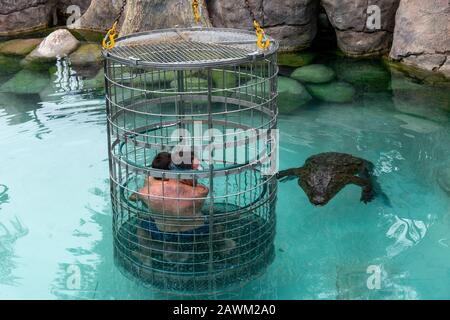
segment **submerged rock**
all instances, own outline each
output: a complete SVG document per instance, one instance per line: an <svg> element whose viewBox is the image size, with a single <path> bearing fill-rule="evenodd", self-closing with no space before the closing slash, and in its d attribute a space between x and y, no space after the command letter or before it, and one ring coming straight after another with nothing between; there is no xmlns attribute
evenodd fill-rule
<svg viewBox="0 0 450 320"><path fill-rule="evenodd" d="M413 116L404 114L398 114L394 116L406 124L400 125L400 127L412 131L422 134L427 134L432 133L441 129L443 128L437 123L428 120Z"/></svg>
<svg viewBox="0 0 450 320"><path fill-rule="evenodd" d="M342 59L338 59L334 64L338 79L349 83L365 91L385 91L389 89L391 74L378 60L358 59L353 59L346 58Z"/></svg>
<svg viewBox="0 0 450 320"><path fill-rule="evenodd" d="M4 110L8 116L7 121L9 125L14 125L24 123L29 121L33 119L33 115L29 112L40 108L39 102L41 101L39 95L35 94L24 94L18 95L10 93L0 93L0 108Z"/></svg>
<svg viewBox="0 0 450 320"><path fill-rule="evenodd" d="M324 65L318 64L315 64L306 66L297 69L291 74L291 78L302 82L309 83L324 83L329 82L335 78L335 72L330 68Z"/></svg>
<svg viewBox="0 0 450 320"><path fill-rule="evenodd" d="M448 113L450 110L450 85L441 86L425 84L411 78L407 77L398 71L392 70L392 79L391 86L394 104L396 109L401 112L407 114L438 122L447 123L448 121Z"/></svg>
<svg viewBox="0 0 450 320"><path fill-rule="evenodd" d="M288 114L293 112L313 99L311 96L303 85L297 81L286 77L278 77L278 91L279 95L278 100L278 104L280 113L284 114Z"/></svg>
<svg viewBox="0 0 450 320"><path fill-rule="evenodd" d="M442 167L437 171L437 179L438 183L443 190L450 196L450 163L448 166Z"/></svg>
<svg viewBox="0 0 450 320"><path fill-rule="evenodd" d="M281 66L293 67L295 68L302 67L308 65L312 63L315 57L315 54L311 52L289 52L287 53L280 53L278 57L278 64Z"/></svg>
<svg viewBox="0 0 450 320"><path fill-rule="evenodd" d="M14 56L21 56L23 57L27 55L31 52L41 43L42 39L17 39L11 40L0 44L0 54Z"/></svg>
<svg viewBox="0 0 450 320"><path fill-rule="evenodd" d="M322 101L329 102L342 103L351 102L355 95L356 91L353 86L347 83L343 82L334 82L323 84L308 84L307 89L312 96Z"/></svg>
<svg viewBox="0 0 450 320"><path fill-rule="evenodd" d="M29 70L23 70L18 73L12 78L0 87L0 92L6 93L23 94L39 94L42 90L46 88L49 83L50 78L48 73L39 73Z"/></svg>
<svg viewBox="0 0 450 320"><path fill-rule="evenodd" d="M44 39L39 46L35 49L28 55L26 57L22 63L26 66L34 65L42 63L46 63L50 61L55 61L57 58L66 56L76 50L80 44L80 43L68 30L64 29L60 29L53 32Z"/></svg>
<svg viewBox="0 0 450 320"><path fill-rule="evenodd" d="M212 76L213 82L215 87L220 89L235 88L237 83L237 78L233 72L222 71L218 71L214 70L213 72L212 70Z"/></svg>
<svg viewBox="0 0 450 320"><path fill-rule="evenodd" d="M184 79L184 91L200 91L207 90L208 86L208 80L201 78L193 77L189 77ZM174 89L179 90L178 87L178 80L174 80L170 83L170 87Z"/></svg>
<svg viewBox="0 0 450 320"><path fill-rule="evenodd" d="M96 74L96 76L90 79L87 79L83 81L84 84L84 88L97 89L99 89L104 88L105 84L105 77L104 72L105 71L101 70Z"/></svg>
<svg viewBox="0 0 450 320"><path fill-rule="evenodd" d="M0 66L1 74L4 75L9 75L14 74L21 70L20 60L15 57L4 56L0 55Z"/></svg>
<svg viewBox="0 0 450 320"><path fill-rule="evenodd" d="M102 50L100 45L96 44L92 44L88 43L90 44L85 44L81 45L78 49L69 56L72 65L76 67L87 67L100 64L102 61Z"/></svg>

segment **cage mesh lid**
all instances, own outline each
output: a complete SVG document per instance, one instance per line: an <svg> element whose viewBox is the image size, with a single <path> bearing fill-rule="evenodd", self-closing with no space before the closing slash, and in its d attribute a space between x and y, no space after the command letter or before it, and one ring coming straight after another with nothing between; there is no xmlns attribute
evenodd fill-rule
<svg viewBox="0 0 450 320"><path fill-rule="evenodd" d="M269 56L276 52L278 48L278 43L272 39L269 48L263 51L258 50L256 35L252 32L234 29L204 28L192 28L188 29L167 29L129 35L118 39L116 45L113 49L104 52L105 56L124 64L150 66L162 68L185 68L230 65L242 63Z"/></svg>

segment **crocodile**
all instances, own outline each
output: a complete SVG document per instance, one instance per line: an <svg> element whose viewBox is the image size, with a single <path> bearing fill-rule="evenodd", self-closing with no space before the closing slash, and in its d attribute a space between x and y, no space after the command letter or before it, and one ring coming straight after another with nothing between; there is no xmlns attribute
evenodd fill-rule
<svg viewBox="0 0 450 320"><path fill-rule="evenodd" d="M333 152L316 154L308 158L302 167L280 171L277 175L278 179L282 182L294 179L298 179L298 183L306 194L310 202L316 206L324 206L338 193L348 184L354 184L362 188L361 201L365 203L371 202L377 195L382 195L385 200L387 200L386 196L382 191L373 174L374 165L369 161L349 154Z"/></svg>

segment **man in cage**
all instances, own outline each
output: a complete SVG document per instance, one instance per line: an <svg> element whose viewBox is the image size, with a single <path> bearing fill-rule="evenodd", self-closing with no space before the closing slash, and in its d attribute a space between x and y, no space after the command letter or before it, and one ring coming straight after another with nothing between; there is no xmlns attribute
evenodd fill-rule
<svg viewBox="0 0 450 320"><path fill-rule="evenodd" d="M194 231L197 233L208 233L209 229L205 217L201 212L204 203L209 193L209 189L195 180L183 180L148 177L145 182L143 187L138 191L137 198L145 203L151 210L153 214L152 217L158 230L164 233L179 233L182 237L186 231L188 236ZM199 162L193 152L189 163L174 164L170 153L162 152L155 157L152 163L152 168L162 170L182 171L199 169ZM146 226L153 230L154 226Z"/></svg>
<svg viewBox="0 0 450 320"><path fill-rule="evenodd" d="M188 255L178 251L177 244L195 242L196 237L207 236L210 231L210 225L207 217L202 212L203 205L209 193L209 189L194 179L172 179L148 177L144 183L144 187L130 197L132 201L141 200L152 211L151 219L143 219L138 230L139 244L145 248L153 248L157 245L164 244L164 256L167 260L176 261L183 261L189 259ZM170 153L162 152L155 157L152 163L152 168L162 170L181 171L189 171L200 170L199 161L192 151L190 161L175 164ZM224 225L219 223L213 231L215 241L219 246L221 252L227 254L236 247L235 241L224 237Z"/></svg>

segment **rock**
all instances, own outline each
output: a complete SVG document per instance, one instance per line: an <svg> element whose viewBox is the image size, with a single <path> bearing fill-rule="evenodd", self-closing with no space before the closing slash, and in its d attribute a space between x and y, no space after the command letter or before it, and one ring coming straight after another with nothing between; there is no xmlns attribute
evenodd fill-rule
<svg viewBox="0 0 450 320"><path fill-rule="evenodd" d="M14 39L16 40L11 40L1 44L0 47L0 54L14 56L22 56L22 57L27 55L32 51L41 43L42 39Z"/></svg>
<svg viewBox="0 0 450 320"><path fill-rule="evenodd" d="M184 79L184 91L202 91L207 90L208 86L208 82L206 79L194 77L188 77ZM175 89L177 90L178 85L177 80L173 80L170 84L170 87Z"/></svg>
<svg viewBox="0 0 450 320"><path fill-rule="evenodd" d="M302 82L309 83L324 83L332 81L335 77L335 72L330 68L324 65L318 64L315 64L306 66L297 69L291 74L291 78Z"/></svg>
<svg viewBox="0 0 450 320"><path fill-rule="evenodd" d="M92 0L91 4L81 18L80 17L79 29L93 30L103 32L111 27L114 21L119 14L122 3L121 1L101 0Z"/></svg>
<svg viewBox="0 0 450 320"><path fill-rule="evenodd" d="M318 1L314 0L280 0L276 1L258 0L249 0L249 4L257 19L271 36L280 41L281 49L286 50L300 50L309 47L317 32L317 19ZM230 27L251 30L253 30L253 24L250 13L241 0L229 0L225 1L217 0L210 0L208 3L208 9L212 24L216 27Z"/></svg>
<svg viewBox="0 0 450 320"><path fill-rule="evenodd" d="M278 91L279 95L278 100L278 105L280 113L284 114L288 114L292 113L302 106L309 102L312 98L303 85L297 81L286 77L278 77Z"/></svg>
<svg viewBox="0 0 450 320"><path fill-rule="evenodd" d="M367 92L385 91L390 88L391 74L389 70L385 68L385 66L381 64L379 60L367 59L360 59L338 58L334 65L338 79L351 84L362 91Z"/></svg>
<svg viewBox="0 0 450 320"><path fill-rule="evenodd" d="M235 88L237 84L237 78L233 72L227 72L227 70L223 71L218 71L214 70L213 72L212 70L212 76L213 82L215 87L221 89L228 89Z"/></svg>
<svg viewBox="0 0 450 320"><path fill-rule="evenodd" d="M77 49L80 43L68 30L64 29L60 29L53 32L44 39L37 48L32 51L26 58L28 60L56 60L56 58L61 57L68 55Z"/></svg>
<svg viewBox="0 0 450 320"><path fill-rule="evenodd" d="M450 110L450 85L448 84L442 87L428 84L421 83L395 70L391 70L392 74L391 89L395 108L399 111L406 114L411 115L441 123L448 123L448 113Z"/></svg>
<svg viewBox="0 0 450 320"><path fill-rule="evenodd" d="M396 23L393 42L390 57L405 64L424 69L429 71L441 73L450 79L450 71L448 66L450 46L449 27L450 11L450 7L447 0L422 1L420 0L401 0L396 17Z"/></svg>
<svg viewBox="0 0 450 320"><path fill-rule="evenodd" d="M302 106L309 102L312 98L303 85L297 81L289 78L280 76L278 79L278 105L280 113L285 114L291 114ZM268 98L270 93L269 81L265 81L263 85L260 80L251 80L245 83L245 87L241 88L241 94L247 94L251 95L256 93L260 96L263 92L266 94L264 98Z"/></svg>
<svg viewBox="0 0 450 320"><path fill-rule="evenodd" d="M33 31L47 27L53 10L54 0L16 0L12 1L2 1L0 7L0 36L13 36L19 34Z"/></svg>
<svg viewBox="0 0 450 320"><path fill-rule="evenodd" d="M72 66L77 67L87 67L100 64L102 61L102 49L100 45L96 44L83 44L74 52L69 56Z"/></svg>
<svg viewBox="0 0 450 320"><path fill-rule="evenodd" d="M48 85L49 81L49 75L45 73L39 73L28 70L23 70L18 73L12 78L0 87L0 92L6 93L23 94L38 94Z"/></svg>
<svg viewBox="0 0 450 320"><path fill-rule="evenodd" d="M6 117L8 125L16 125L24 123L33 120L34 116L32 112L40 108L39 102L41 101L39 95L35 94L29 94L19 95L8 93L0 93L0 107L8 116Z"/></svg>
<svg viewBox="0 0 450 320"><path fill-rule="evenodd" d="M287 53L283 53L279 54L278 59L278 64L281 66L293 67L296 68L308 65L312 63L316 55L312 52L289 52Z"/></svg>
<svg viewBox="0 0 450 320"><path fill-rule="evenodd" d="M371 1L363 0L321 0L321 3L324 8L331 23L336 31L336 35L339 48L346 54L352 56L360 56L379 55L389 51L392 40L392 35L394 30L395 14L400 0L375 0ZM373 29L371 22L372 22L373 13L368 14L368 5L377 5L380 9L380 29Z"/></svg>
<svg viewBox="0 0 450 320"><path fill-rule="evenodd" d="M450 196L450 165L439 168L437 171L437 179L438 183L443 190Z"/></svg>
<svg viewBox="0 0 450 320"><path fill-rule="evenodd" d="M135 0L129 0L127 5L125 18L120 31L121 36L136 32L156 29L171 28L175 26L184 27L190 27L195 24L195 21L191 5L191 1L167 0L154 0L150 2L149 1ZM208 10L202 10L202 15L208 21Z"/></svg>
<svg viewBox="0 0 450 320"><path fill-rule="evenodd" d="M14 74L21 70L22 67L20 65L20 59L19 59L15 57L4 56L0 55L0 66L1 74L4 75L9 75Z"/></svg>
<svg viewBox="0 0 450 320"><path fill-rule="evenodd" d="M344 103L353 101L354 96L356 92L352 85L344 82L330 82L332 83L320 84L308 84L307 89L313 97L326 102Z"/></svg>
<svg viewBox="0 0 450 320"><path fill-rule="evenodd" d="M394 116L406 124L400 125L400 127L412 131L422 134L427 134L432 133L441 129L443 128L440 125L429 120L423 119L417 117L404 114L398 114Z"/></svg>
<svg viewBox="0 0 450 320"><path fill-rule="evenodd" d="M104 71L102 70L100 70L94 78L85 80L83 81L84 85L84 88L95 89L99 89L104 88L105 84L105 78Z"/></svg>

